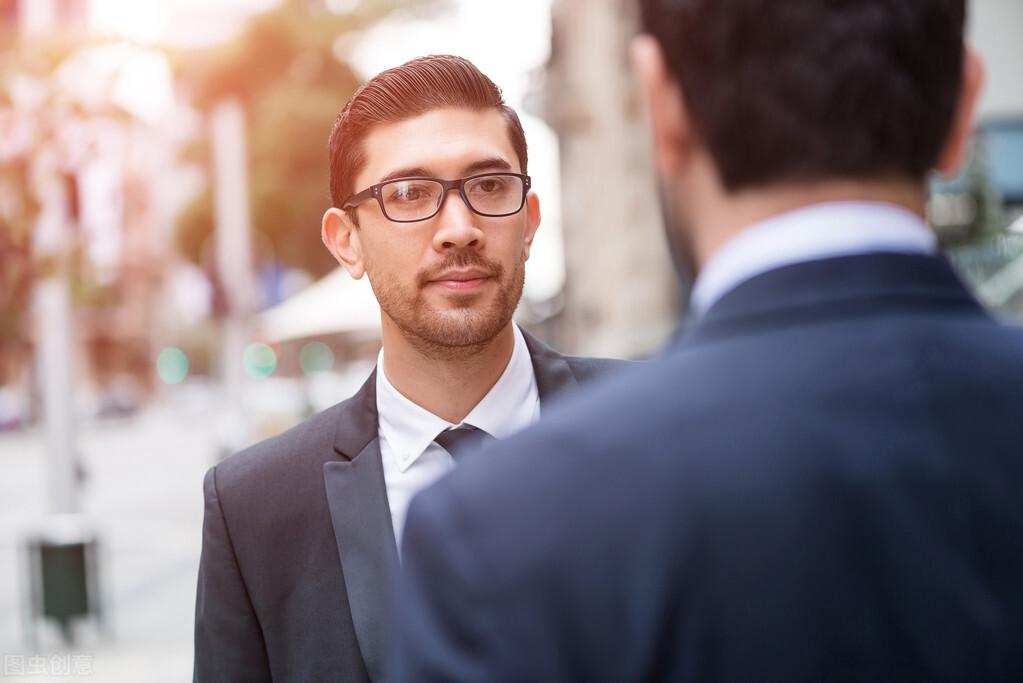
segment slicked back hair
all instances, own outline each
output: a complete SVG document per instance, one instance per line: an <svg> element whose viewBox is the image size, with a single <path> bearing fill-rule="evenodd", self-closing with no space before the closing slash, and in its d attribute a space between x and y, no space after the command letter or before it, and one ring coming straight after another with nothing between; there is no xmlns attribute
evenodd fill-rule
<svg viewBox="0 0 1023 683"><path fill-rule="evenodd" d="M495 109L505 118L510 139L523 173L527 173L527 148L523 128L515 111L505 104L500 89L470 61L460 57L448 55L431 55L418 58L379 73L359 89L348 102L335 120L329 140L330 190L333 207L340 207L351 194L364 188L354 188L354 178L365 166L367 155L363 143L370 130L378 124L396 123L440 108Z"/></svg>
<svg viewBox="0 0 1023 683"><path fill-rule="evenodd" d="M643 29L657 39L680 86L695 132L709 153L728 192L781 183L841 179L903 178L921 181L935 164L952 126L962 79L963 39L966 0L641 0Z"/></svg>

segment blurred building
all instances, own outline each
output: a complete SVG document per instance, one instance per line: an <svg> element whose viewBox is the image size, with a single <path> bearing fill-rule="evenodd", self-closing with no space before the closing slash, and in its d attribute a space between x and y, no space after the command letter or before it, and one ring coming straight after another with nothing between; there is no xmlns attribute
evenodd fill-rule
<svg viewBox="0 0 1023 683"><path fill-rule="evenodd" d="M107 153L99 153L79 176L82 198L79 225L89 244L88 255L94 292L76 311L76 321L84 354L82 371L99 403L99 410L126 410L152 387L153 363L158 351L157 345L165 333L164 287L175 263L171 233L171 217L160 210L159 190L171 177L165 172L175 164L173 144L142 121L128 120L108 129Z"/></svg>
<svg viewBox="0 0 1023 683"><path fill-rule="evenodd" d="M984 90L981 95L979 113L982 118L998 116L1023 114L1023 90L1020 86L1019 68L1023 60L1023 3L1018 0L971 0L968 33L969 41L985 60L986 74Z"/></svg>

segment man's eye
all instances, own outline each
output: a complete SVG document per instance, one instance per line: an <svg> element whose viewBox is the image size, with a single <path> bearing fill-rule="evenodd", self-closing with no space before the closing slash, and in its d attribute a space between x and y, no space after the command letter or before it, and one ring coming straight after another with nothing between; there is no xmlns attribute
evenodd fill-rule
<svg viewBox="0 0 1023 683"><path fill-rule="evenodd" d="M505 184L499 179L485 179L478 182L475 189L484 194L498 192L502 190Z"/></svg>
<svg viewBox="0 0 1023 683"><path fill-rule="evenodd" d="M419 201L427 198L429 194L424 187L409 185L398 185L392 191L389 198L394 201L407 202Z"/></svg>

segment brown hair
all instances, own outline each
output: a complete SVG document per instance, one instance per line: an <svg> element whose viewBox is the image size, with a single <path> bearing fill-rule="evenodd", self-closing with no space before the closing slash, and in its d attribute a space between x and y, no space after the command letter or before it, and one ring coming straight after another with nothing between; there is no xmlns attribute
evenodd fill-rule
<svg viewBox="0 0 1023 683"><path fill-rule="evenodd" d="M461 57L446 55L431 55L414 59L400 66L381 72L360 88L347 103L335 120L329 140L330 190L333 207L339 207L354 191L354 179L367 160L362 141L375 124L398 122L440 108L455 107L479 110L494 108L505 118L510 138L523 173L527 173L527 149L524 132L517 114L505 104L499 88L471 62Z"/></svg>

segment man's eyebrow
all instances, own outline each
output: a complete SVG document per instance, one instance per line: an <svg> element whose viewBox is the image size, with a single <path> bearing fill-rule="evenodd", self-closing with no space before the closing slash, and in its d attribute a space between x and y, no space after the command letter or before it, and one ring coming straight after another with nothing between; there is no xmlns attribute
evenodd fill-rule
<svg viewBox="0 0 1023 683"><path fill-rule="evenodd" d="M506 171L512 169L511 163L500 157L491 157L476 161L463 168L463 176L468 176L487 171ZM434 177L427 168L419 167L408 167L393 170L382 177L376 183L382 183L401 178L416 177Z"/></svg>
<svg viewBox="0 0 1023 683"><path fill-rule="evenodd" d="M421 167L412 167L406 168L397 169L388 173L376 182L381 183L400 178L417 177L432 177L428 170Z"/></svg>
<svg viewBox="0 0 1023 683"><path fill-rule="evenodd" d="M472 163L463 169L464 176L467 176L491 170L496 171L507 171L512 169L511 164L503 158L497 157L490 157L492 158L483 159Z"/></svg>

